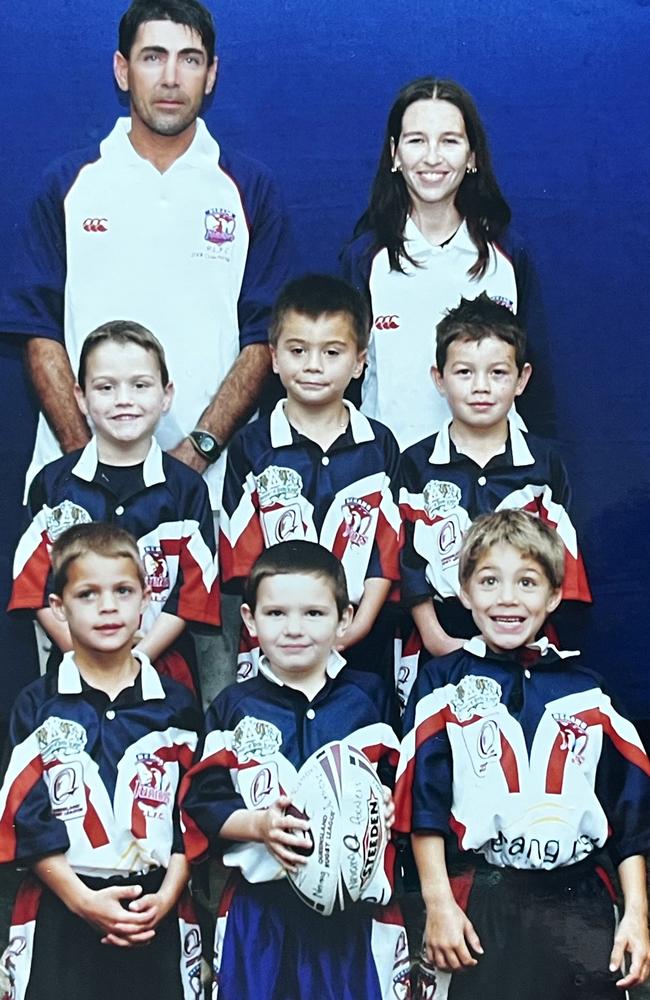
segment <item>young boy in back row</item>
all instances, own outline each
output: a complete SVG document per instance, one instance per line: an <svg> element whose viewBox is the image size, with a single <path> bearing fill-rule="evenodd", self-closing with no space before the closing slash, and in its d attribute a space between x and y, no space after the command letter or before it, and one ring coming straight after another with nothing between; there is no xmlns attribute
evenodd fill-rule
<svg viewBox="0 0 650 1000"><path fill-rule="evenodd" d="M384 782L391 781L399 744L391 727L392 699L386 685L375 675L350 669L336 650L353 618L343 568L333 554L312 541L297 540L271 546L260 555L246 584L242 614L247 628L262 646L258 675L224 689L209 708L201 757L188 776L189 790L182 800L188 859L201 860L208 852L222 856L235 873L224 891L217 920L215 947L215 985L219 1000L395 1000L407 997L409 969L406 935L397 907L376 906L390 897L392 873L388 862L363 890L374 899L325 916L307 907L289 886L285 871L303 864L304 832L310 825L288 811L299 768L317 751L333 741L345 741L366 755Z"/></svg>
<svg viewBox="0 0 650 1000"><path fill-rule="evenodd" d="M600 678L581 664L576 653L560 652L545 639L535 640L546 618L560 602L565 556L560 536L539 519L523 511L506 510L479 518L465 535L460 560L461 598L481 633L455 652L431 660L420 669L408 706L396 790L396 829L410 831L426 909L422 968L418 996L459 1000L612 1000L647 978L650 967L645 855L650 849L650 764L634 727L614 709ZM597 857L605 846L618 870L625 903L625 913L617 927L613 888Z"/></svg>
<svg viewBox="0 0 650 1000"><path fill-rule="evenodd" d="M95 434L88 445L45 466L36 476L29 491L28 510L31 521L18 546L14 561L14 581L9 609L30 609L62 653L72 648L67 625L57 620L48 604L51 571L49 550L53 542L71 525L93 521L112 522L129 531L137 539L151 596L138 637L138 646L160 670L196 689L191 638L183 634L188 621L211 625L219 624L219 599L213 522L206 485L198 474L161 450L153 435L161 416L170 409L173 393L162 346L150 331L136 322L112 321L90 332L82 347L75 396Z"/></svg>
<svg viewBox="0 0 650 1000"><path fill-rule="evenodd" d="M180 779L191 763L201 719L192 695L184 686L157 674L145 654L131 647L150 594L134 539L116 526L96 523L69 528L52 546L53 586L50 604L55 619L67 625L73 647L58 667L26 688L17 699L10 721L11 755L0 794L0 861L28 864L34 873L22 883L14 906L10 940L1 962L11 984L11 1000L50 1000L54 996L72 1000L113 1000L130 992L141 1000L194 1000L200 992L201 937L188 896L179 903L190 873L184 855L176 799Z"/></svg>
<svg viewBox="0 0 650 1000"><path fill-rule="evenodd" d="M274 308L269 336L273 367L288 394L270 414L244 427L230 442L224 486L219 552L222 588L240 592L256 558L271 544L302 538L320 542L340 559L344 566L350 599L356 610L340 646L355 666L367 668L388 648L392 657L392 635L379 636L375 630L364 652L357 645L370 634L399 574L400 523L396 499L399 450L391 431L378 422L368 419L343 398L350 381L362 374L372 322L368 306L357 291L341 279L326 275L308 275L286 285ZM390 630L389 622L381 623L385 634Z"/></svg>
<svg viewBox="0 0 650 1000"><path fill-rule="evenodd" d="M472 301L463 299L437 326L436 367L430 372L438 390L447 400L453 417L439 432L409 447L402 457L400 508L405 527L405 543L401 559L402 599L409 608L426 652L438 656L460 647L474 633L472 619L459 600L458 564L462 538L476 516L496 510L510 508L530 510L555 527L566 549L564 600L591 602L591 595L569 511L571 493L565 468L552 442L522 433L514 407L515 400L524 391L532 372L526 360L526 335L515 315L484 293ZM400 689L407 695L416 671L417 654L403 657Z"/></svg>

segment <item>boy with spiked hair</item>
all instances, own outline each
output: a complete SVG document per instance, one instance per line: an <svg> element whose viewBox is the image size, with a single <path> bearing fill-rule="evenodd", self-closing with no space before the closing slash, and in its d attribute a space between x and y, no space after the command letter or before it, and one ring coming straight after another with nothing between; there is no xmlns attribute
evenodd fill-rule
<svg viewBox="0 0 650 1000"><path fill-rule="evenodd" d="M473 632L471 617L459 602L459 555L463 537L476 516L500 509L526 509L554 526L564 544L565 568L564 601L591 602L591 596L570 513L571 493L565 467L552 443L524 432L513 403L526 388L532 369L526 361L526 334L512 311L483 294L473 300L462 300L437 326L436 364L431 373L439 392L447 399L452 416L441 431L409 447L402 457L400 506L405 528L405 543L401 559L403 601L409 606L422 643L429 655L441 655L461 646ZM418 642L402 656L401 692L406 696L416 674Z"/></svg>
<svg viewBox="0 0 650 1000"><path fill-rule="evenodd" d="M355 616L339 645L359 668L379 663L386 648L393 655L389 622L377 619L399 575L400 520L396 499L399 449L390 429L362 415L344 396L347 386L362 373L370 332L370 313L366 302L348 282L328 275L310 274L286 285L274 308L270 332L271 360L287 394L270 414L244 427L232 440L228 453L219 544L222 587L239 593L257 557L271 544L298 539L319 541L342 561ZM255 669L255 654L241 658L245 670Z"/></svg>
<svg viewBox="0 0 650 1000"><path fill-rule="evenodd" d="M520 510L504 510L478 518L465 534L459 565L461 597L481 634L453 653L432 659L420 669L408 706L396 789L397 829L410 833L427 914L418 995L463 1000L578 1000L613 1000L646 979L650 970L645 855L650 848L650 764L633 725L615 709L600 677L582 665L576 652L561 652L538 634L546 618L560 602L566 557L561 537L539 518ZM618 869L625 905L623 918L617 923L614 891L601 861L605 849Z"/></svg>
<svg viewBox="0 0 650 1000"><path fill-rule="evenodd" d="M54 618L68 626L72 647L58 667L26 688L17 699L10 722L10 758L0 795L0 862L19 862L32 870L18 892L3 966L12 986L11 1000L49 1000L54 994L70 1000L113 1000L128 990L142 1000L193 1000L200 994L200 933L185 889L190 871L184 856L176 800L180 778L191 763L201 719L193 698L185 687L154 672L147 655L131 646L150 595L135 540L124 530L108 524L88 523L69 528L52 546L53 582L50 604Z"/></svg>

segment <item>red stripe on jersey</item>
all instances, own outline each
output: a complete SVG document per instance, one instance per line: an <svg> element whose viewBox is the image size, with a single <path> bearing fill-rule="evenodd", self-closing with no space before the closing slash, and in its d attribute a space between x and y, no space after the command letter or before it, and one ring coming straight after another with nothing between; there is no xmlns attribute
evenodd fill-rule
<svg viewBox="0 0 650 1000"><path fill-rule="evenodd" d="M28 875L20 885L12 908L11 921L13 926L19 926L32 922L36 919L44 888L43 884L34 875Z"/></svg>
<svg viewBox="0 0 650 1000"><path fill-rule="evenodd" d="M562 790L564 776L564 772L567 758L567 750L562 748L563 740L562 732L558 732L549 756L546 778L545 791L550 794L560 794Z"/></svg>
<svg viewBox="0 0 650 1000"><path fill-rule="evenodd" d="M93 848L98 848L104 846L109 843L109 837L90 798L90 790L86 784L84 787L85 791L87 808L83 821L83 828Z"/></svg>
<svg viewBox="0 0 650 1000"><path fill-rule="evenodd" d="M378 923L387 925L400 926L404 926L404 919L400 907L398 903L390 903L389 905L376 908L373 912L372 919ZM395 995L402 995L395 992Z"/></svg>
<svg viewBox="0 0 650 1000"><path fill-rule="evenodd" d="M205 587L202 568L197 563L188 548L189 537L183 539L179 554L179 572L182 576L182 582L178 594L177 615L184 620L213 625L221 625L220 606L220 594L216 578L209 592ZM162 549L165 551L165 542Z"/></svg>
<svg viewBox="0 0 650 1000"><path fill-rule="evenodd" d="M603 883L613 903L617 903L617 894L611 879L609 875L605 869L598 865L594 869L597 875Z"/></svg>
<svg viewBox="0 0 650 1000"><path fill-rule="evenodd" d="M509 792L513 793L520 791L520 785L517 762L515 754L511 745L504 735L500 730L501 754L501 759L500 764L505 777Z"/></svg>
<svg viewBox="0 0 650 1000"><path fill-rule="evenodd" d="M182 893L177 904L176 911L179 918L189 924L198 924L196 911L191 894L186 887Z"/></svg>
<svg viewBox="0 0 650 1000"><path fill-rule="evenodd" d="M371 763L376 764L385 756L390 764L394 766L397 762L399 755L399 751L394 748L390 748L383 744L379 743L366 747L359 747L360 750L367 756Z"/></svg>
<svg viewBox="0 0 650 1000"><path fill-rule="evenodd" d="M403 542L401 534L397 534L380 509L375 534L375 542L377 546L382 573L382 578L396 581L400 581L399 555Z"/></svg>
<svg viewBox="0 0 650 1000"><path fill-rule="evenodd" d="M46 589L48 577L51 569L50 546L48 534L44 531L41 536L42 540L24 566L22 570L14 580L10 599L7 610L26 609L39 609L47 605Z"/></svg>
<svg viewBox="0 0 650 1000"><path fill-rule="evenodd" d="M442 520L441 516L437 515L432 518L423 510L411 507L409 503L400 503L399 508L402 521L407 521L413 523L420 521L424 522L428 525L433 525Z"/></svg>
<svg viewBox="0 0 650 1000"><path fill-rule="evenodd" d="M13 782L7 798L5 810L0 820L0 862L6 862L15 860L16 844L15 816L18 810L33 788L41 778L43 773L42 759L38 756L30 761Z"/></svg>
<svg viewBox="0 0 650 1000"><path fill-rule="evenodd" d="M198 862L204 860L209 851L209 841L194 821L187 813L182 812L184 829L183 838L187 860L190 862Z"/></svg>
<svg viewBox="0 0 650 1000"><path fill-rule="evenodd" d="M590 725L602 725L603 731L607 734L618 751L625 759L635 765L647 775L650 776L650 761L642 748L626 740L615 730L611 718L599 709L595 708L576 713L576 717Z"/></svg>
<svg viewBox="0 0 650 1000"><path fill-rule="evenodd" d="M412 825L412 795L413 775L415 767L415 756L409 762L397 781L394 792L394 798L396 810L395 828L400 832L410 832ZM437 712L423 721L415 730L415 754L420 746L428 739L445 728L449 713L449 709L446 705Z"/></svg>
<svg viewBox="0 0 650 1000"><path fill-rule="evenodd" d="M592 603L592 597L582 556L579 552L576 559L565 548L565 573L562 585L562 600L577 600L586 603Z"/></svg>
<svg viewBox="0 0 650 1000"><path fill-rule="evenodd" d="M222 530L219 535L219 564L222 582L226 582L235 579L246 579L254 563L265 548L264 538L258 513L256 512L233 546Z"/></svg>

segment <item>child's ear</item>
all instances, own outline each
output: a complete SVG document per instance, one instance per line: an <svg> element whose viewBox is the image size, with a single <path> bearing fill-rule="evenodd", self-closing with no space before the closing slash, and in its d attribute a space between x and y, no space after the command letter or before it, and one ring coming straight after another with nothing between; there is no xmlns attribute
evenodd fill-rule
<svg viewBox="0 0 650 1000"><path fill-rule="evenodd" d="M240 611L242 619L249 634L253 638L257 638L257 632L253 613L248 604L242 604Z"/></svg>
<svg viewBox="0 0 650 1000"><path fill-rule="evenodd" d="M562 599L562 587L551 591L550 595L547 601L546 608L548 616L558 607Z"/></svg>
<svg viewBox="0 0 650 1000"><path fill-rule="evenodd" d="M143 590L143 595L142 595L140 611L142 616L149 604L151 599L151 594L152 592L150 586L145 586Z"/></svg>
<svg viewBox="0 0 650 1000"><path fill-rule="evenodd" d="M172 404L175 392L175 385L170 381L164 388L164 392L161 411L164 414L168 412Z"/></svg>
<svg viewBox="0 0 650 1000"><path fill-rule="evenodd" d="M349 627L354 617L354 608L350 603L344 610L337 625L336 634L337 639L341 639Z"/></svg>
<svg viewBox="0 0 650 1000"><path fill-rule="evenodd" d="M79 384L75 382L74 389L74 393L75 399L79 408L84 416L88 416L88 410L85 399L84 392Z"/></svg>
<svg viewBox="0 0 650 1000"><path fill-rule="evenodd" d="M522 394L532 374L532 366L526 361L519 375L515 391L515 396L518 396Z"/></svg>
<svg viewBox="0 0 650 1000"><path fill-rule="evenodd" d="M364 367L367 357L367 350L364 350L357 353L357 361L352 373L352 379L357 379L362 375Z"/></svg>
<svg viewBox="0 0 650 1000"><path fill-rule="evenodd" d="M276 346L270 345L270 350L272 365L272 369L275 374L279 374L277 362L277 351Z"/></svg>
<svg viewBox="0 0 650 1000"><path fill-rule="evenodd" d="M61 596L57 594L49 594L49 605L55 618L64 624L67 620Z"/></svg>
<svg viewBox="0 0 650 1000"><path fill-rule="evenodd" d="M434 365L430 370L430 374L436 388L440 395L446 396L443 373Z"/></svg>

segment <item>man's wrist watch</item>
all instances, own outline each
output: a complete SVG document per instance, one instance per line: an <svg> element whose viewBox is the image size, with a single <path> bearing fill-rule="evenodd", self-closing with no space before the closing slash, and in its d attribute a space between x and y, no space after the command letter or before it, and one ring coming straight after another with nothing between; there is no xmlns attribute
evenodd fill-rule
<svg viewBox="0 0 650 1000"><path fill-rule="evenodd" d="M211 464L217 461L223 449L223 447L211 433L200 428L196 428L188 435L189 439L197 452L204 460Z"/></svg>

